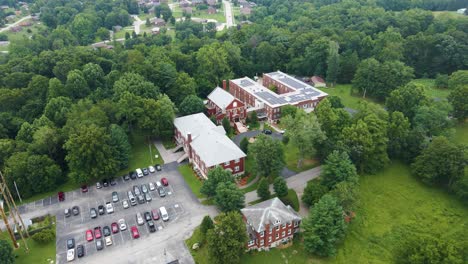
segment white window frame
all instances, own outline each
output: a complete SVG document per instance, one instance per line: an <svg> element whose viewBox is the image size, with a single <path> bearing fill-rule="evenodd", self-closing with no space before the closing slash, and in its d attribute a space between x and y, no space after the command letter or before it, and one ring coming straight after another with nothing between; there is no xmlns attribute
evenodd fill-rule
<svg viewBox="0 0 468 264"><path fill-rule="evenodd" d="M248 246L251 246L255 244L255 240L251 240L248 242Z"/></svg>
<svg viewBox="0 0 468 264"><path fill-rule="evenodd" d="M226 166L230 165L230 161L226 161L228 162L224 162L225 167Z"/></svg>
<svg viewBox="0 0 468 264"><path fill-rule="evenodd" d="M264 244L264 240L261 240L260 242L260 246L263 246Z"/></svg>
<svg viewBox="0 0 468 264"><path fill-rule="evenodd" d="M268 242L272 242L272 237L270 235L269 238Z"/></svg>
<svg viewBox="0 0 468 264"><path fill-rule="evenodd" d="M275 238L278 239L279 239L279 233L276 233L276 234Z"/></svg>
<svg viewBox="0 0 468 264"><path fill-rule="evenodd" d="M265 231L263 231L260 233L260 237L264 237Z"/></svg>
<svg viewBox="0 0 468 264"><path fill-rule="evenodd" d="M281 237L285 237L285 231L282 231Z"/></svg>
<svg viewBox="0 0 468 264"><path fill-rule="evenodd" d="M294 227L297 227L298 225L298 221L295 221L294 223Z"/></svg>
<svg viewBox="0 0 468 264"><path fill-rule="evenodd" d="M234 171L237 172L241 169L240 168L239 166L235 166L235 167Z"/></svg>
<svg viewBox="0 0 468 264"><path fill-rule="evenodd" d="M288 235L291 235L291 231L292 233L291 229L288 229Z"/></svg>

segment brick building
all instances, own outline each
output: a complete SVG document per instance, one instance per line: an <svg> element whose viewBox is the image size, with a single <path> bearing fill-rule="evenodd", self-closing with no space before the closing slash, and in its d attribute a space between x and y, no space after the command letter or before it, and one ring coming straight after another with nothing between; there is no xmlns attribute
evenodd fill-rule
<svg viewBox="0 0 468 264"><path fill-rule="evenodd" d="M288 205L287 207L279 198L274 198L240 210L247 228L248 238L247 246L248 250L256 249L260 250L275 247L283 243L286 243L292 240L295 233L299 232L300 224L302 220L298 213Z"/></svg>
<svg viewBox="0 0 468 264"><path fill-rule="evenodd" d="M174 137L178 147L183 147L185 154L178 160L181 161L188 158L194 169L198 172L205 178L209 170L217 166L231 171L233 175L240 175L244 173L244 166L246 154L232 141L226 136L226 132L222 126L216 126L204 113L199 113L177 118L174 121L175 132Z"/></svg>
<svg viewBox="0 0 468 264"><path fill-rule="evenodd" d="M281 107L287 105L292 105L303 109L307 112L313 111L319 102L328 95L328 94L317 89L299 80L280 71L268 73L263 75L262 85L247 77L231 80L229 82L229 90L232 95L246 104L247 112L256 111L259 118L265 118L272 123L277 122L281 116ZM275 92L266 87L274 87Z"/></svg>
<svg viewBox="0 0 468 264"><path fill-rule="evenodd" d="M208 101L206 105L208 109L208 113L210 117L215 116L217 123L221 124L223 118L226 117L229 119L232 124L234 124L238 122L245 123L246 115L246 108L244 103L235 97L225 90L217 86L208 96Z"/></svg>

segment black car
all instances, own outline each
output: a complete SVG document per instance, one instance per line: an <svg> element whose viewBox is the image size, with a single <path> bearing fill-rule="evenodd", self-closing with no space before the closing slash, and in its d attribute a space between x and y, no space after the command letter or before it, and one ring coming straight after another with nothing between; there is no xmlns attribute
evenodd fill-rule
<svg viewBox="0 0 468 264"><path fill-rule="evenodd" d="M152 233L156 232L156 228L154 222L152 221L148 221L147 224L150 232Z"/></svg>
<svg viewBox="0 0 468 264"><path fill-rule="evenodd" d="M84 252L84 246L82 245L78 245L76 251L77 257L79 258L83 257L85 253Z"/></svg>
<svg viewBox="0 0 468 264"><path fill-rule="evenodd" d="M138 203L143 204L146 202L146 201L143 195L141 194L137 196L138 202Z"/></svg>
<svg viewBox="0 0 468 264"><path fill-rule="evenodd" d="M129 174L131 179L134 180L137 178L137 175L135 171L133 171L129 172Z"/></svg>
<svg viewBox="0 0 468 264"><path fill-rule="evenodd" d="M162 169L160 164L155 164L155 168L157 171L161 171L161 169Z"/></svg>
<svg viewBox="0 0 468 264"><path fill-rule="evenodd" d="M130 178L129 174L127 174L123 176L123 180L126 181L130 180Z"/></svg>
<svg viewBox="0 0 468 264"><path fill-rule="evenodd" d="M150 212L145 212L144 215L145 220L148 222L152 220L152 218Z"/></svg>
<svg viewBox="0 0 468 264"><path fill-rule="evenodd" d="M75 239L73 238L69 239L67 241L67 249L71 249L75 247Z"/></svg>
<svg viewBox="0 0 468 264"><path fill-rule="evenodd" d="M159 186L158 191L160 197L165 197L166 195L166 193L163 187L160 187Z"/></svg>
<svg viewBox="0 0 468 264"><path fill-rule="evenodd" d="M272 131L268 129L265 129L264 131L263 129L263 133L268 135L272 134Z"/></svg>
<svg viewBox="0 0 468 264"><path fill-rule="evenodd" d="M79 214L80 212L79 207L77 206L73 206L72 209L73 215L75 215L75 216Z"/></svg>
<svg viewBox="0 0 468 264"><path fill-rule="evenodd" d="M104 236L110 236L111 234L111 230L109 226L104 226L103 228L103 232Z"/></svg>
<svg viewBox="0 0 468 264"><path fill-rule="evenodd" d="M104 246L103 243L102 239L96 239L96 249L98 250L102 250Z"/></svg>
<svg viewBox="0 0 468 264"><path fill-rule="evenodd" d="M149 172L147 168L143 168L142 171L144 176L145 176L149 175Z"/></svg>
<svg viewBox="0 0 468 264"><path fill-rule="evenodd" d="M105 209L103 205L99 205L98 207L98 211L99 215L103 215L105 213Z"/></svg>
<svg viewBox="0 0 468 264"><path fill-rule="evenodd" d="M117 184L116 180L113 178L110 180L110 185L113 186Z"/></svg>
<svg viewBox="0 0 468 264"><path fill-rule="evenodd" d="M96 209L95 208L91 208L90 210L90 214L91 218L96 218L98 214L97 213Z"/></svg>
<svg viewBox="0 0 468 264"><path fill-rule="evenodd" d="M108 187L109 185L109 181L106 179L104 179L103 182L103 187Z"/></svg>

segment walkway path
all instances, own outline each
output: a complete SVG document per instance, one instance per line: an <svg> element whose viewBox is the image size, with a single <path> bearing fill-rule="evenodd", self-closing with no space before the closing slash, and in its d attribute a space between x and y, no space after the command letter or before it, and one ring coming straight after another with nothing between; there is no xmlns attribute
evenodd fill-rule
<svg viewBox="0 0 468 264"><path fill-rule="evenodd" d="M235 26L233 14L231 3L229 1L223 0L224 7L226 19L226 27L229 28Z"/></svg>
<svg viewBox="0 0 468 264"><path fill-rule="evenodd" d="M260 177L261 176L258 176L249 183L245 185L239 187L239 189L244 189L254 184L259 181Z"/></svg>
<svg viewBox="0 0 468 264"><path fill-rule="evenodd" d="M0 29L0 33L8 30L12 27L16 26L17 25L25 20L29 19L32 17L29 15L21 19L16 22L5 27Z"/></svg>
<svg viewBox="0 0 468 264"><path fill-rule="evenodd" d="M314 168L297 174L286 179L287 184L290 189L294 189L298 195L302 195L304 189L307 184L308 181L317 178L320 174L321 168L320 166L315 168ZM260 199L257 194L256 190L245 194L245 200L246 204L257 200ZM273 192L273 185L270 185L270 191Z"/></svg>
<svg viewBox="0 0 468 264"><path fill-rule="evenodd" d="M155 146L160 154L165 164L170 163L176 161L182 156L184 152L176 152L174 153L169 150L166 149L160 140L157 140L153 142Z"/></svg>
<svg viewBox="0 0 468 264"><path fill-rule="evenodd" d="M137 35L141 34L140 33L140 26L145 23L145 22L140 19L137 15L132 15L132 17L136 20L133 22L134 28L134 30Z"/></svg>

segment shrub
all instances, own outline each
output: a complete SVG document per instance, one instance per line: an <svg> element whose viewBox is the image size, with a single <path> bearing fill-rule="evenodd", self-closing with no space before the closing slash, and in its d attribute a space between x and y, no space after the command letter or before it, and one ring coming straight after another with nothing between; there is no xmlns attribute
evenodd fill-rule
<svg viewBox="0 0 468 264"><path fill-rule="evenodd" d="M49 229L45 229L40 232L33 235L32 238L35 241L41 244L46 244L54 240L55 240L55 231L51 229L47 228Z"/></svg>

